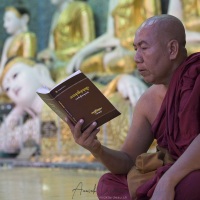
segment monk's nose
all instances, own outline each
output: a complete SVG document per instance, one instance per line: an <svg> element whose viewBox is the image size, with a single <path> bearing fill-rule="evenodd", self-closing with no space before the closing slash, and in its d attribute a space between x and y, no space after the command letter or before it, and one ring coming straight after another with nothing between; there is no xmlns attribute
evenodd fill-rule
<svg viewBox="0 0 200 200"><path fill-rule="evenodd" d="M143 62L143 59L138 49L135 53L134 57L134 61L137 63L139 63Z"/></svg>

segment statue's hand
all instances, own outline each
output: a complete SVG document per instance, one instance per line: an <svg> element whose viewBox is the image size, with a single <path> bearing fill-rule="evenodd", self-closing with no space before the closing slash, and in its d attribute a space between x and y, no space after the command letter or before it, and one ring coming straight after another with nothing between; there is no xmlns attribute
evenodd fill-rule
<svg viewBox="0 0 200 200"><path fill-rule="evenodd" d="M3 122L0 126L0 135L2 135L6 134L5 124Z"/></svg>
<svg viewBox="0 0 200 200"><path fill-rule="evenodd" d="M140 97L147 88L147 86L138 78L131 75L123 74L119 79L117 83L117 89L119 93L124 97L122 98L128 98L133 107L136 103Z"/></svg>
<svg viewBox="0 0 200 200"><path fill-rule="evenodd" d="M116 48L121 46L120 41L118 38L114 37L109 37L111 38L108 37L105 41L104 40L102 45L105 45L106 50L107 49L112 48Z"/></svg>
<svg viewBox="0 0 200 200"><path fill-rule="evenodd" d="M79 69L80 69L81 63L82 63L84 59L84 55L80 53L76 53L78 54L74 55L67 65L66 69L66 73L69 74L71 74L75 71Z"/></svg>
<svg viewBox="0 0 200 200"><path fill-rule="evenodd" d="M2 126L6 133L6 130L11 129L13 129L19 122L19 118L17 116L9 115L5 118L5 119L2 124Z"/></svg>
<svg viewBox="0 0 200 200"><path fill-rule="evenodd" d="M45 64L45 65L50 67L52 64L53 63L57 60L56 57L55 53L51 50L50 49L46 49L38 53L37 58L37 60Z"/></svg>
<svg viewBox="0 0 200 200"><path fill-rule="evenodd" d="M22 119L24 111L22 107L18 106L14 106L16 107L12 109L14 110L10 110L12 111L7 115L2 123L2 127L4 127L6 129L12 129L14 128L21 123L22 123Z"/></svg>

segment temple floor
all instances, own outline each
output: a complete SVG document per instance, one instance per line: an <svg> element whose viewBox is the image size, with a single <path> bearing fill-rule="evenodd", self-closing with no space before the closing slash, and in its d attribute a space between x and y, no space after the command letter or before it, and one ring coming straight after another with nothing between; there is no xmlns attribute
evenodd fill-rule
<svg viewBox="0 0 200 200"><path fill-rule="evenodd" d="M10 165L4 165L0 167L0 199L3 200L64 200L68 200L72 199L77 200L97 200L96 193L96 188L99 177L106 172L104 170L82 169L75 168L73 169L66 168L44 167L14 167Z"/></svg>

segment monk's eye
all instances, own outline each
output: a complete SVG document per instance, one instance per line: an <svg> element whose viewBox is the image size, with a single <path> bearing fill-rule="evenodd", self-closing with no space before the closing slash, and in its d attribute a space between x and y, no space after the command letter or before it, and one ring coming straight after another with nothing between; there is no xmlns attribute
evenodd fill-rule
<svg viewBox="0 0 200 200"><path fill-rule="evenodd" d="M13 79L15 79L16 78L18 74L16 73L13 75Z"/></svg>
<svg viewBox="0 0 200 200"><path fill-rule="evenodd" d="M141 47L142 50L146 50L147 48L147 46L143 45Z"/></svg>

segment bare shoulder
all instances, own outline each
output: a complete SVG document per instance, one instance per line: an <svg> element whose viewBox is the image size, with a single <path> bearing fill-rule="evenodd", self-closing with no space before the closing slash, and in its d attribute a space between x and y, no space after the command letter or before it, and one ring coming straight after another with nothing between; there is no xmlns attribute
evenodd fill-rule
<svg viewBox="0 0 200 200"><path fill-rule="evenodd" d="M132 122L127 137L123 146L122 145L122 150L126 152L135 160L136 156L148 150L153 140L153 136L151 130L151 126L156 117L160 107L161 103L161 92L164 89L158 85L153 85L145 91L138 101L135 107L133 114Z"/></svg>
<svg viewBox="0 0 200 200"><path fill-rule="evenodd" d="M155 119L159 111L163 100L166 93L166 88L162 85L153 85L147 89L144 93L139 100L137 105L139 110L140 109L143 113L143 115L146 116L146 117L151 124Z"/></svg>

